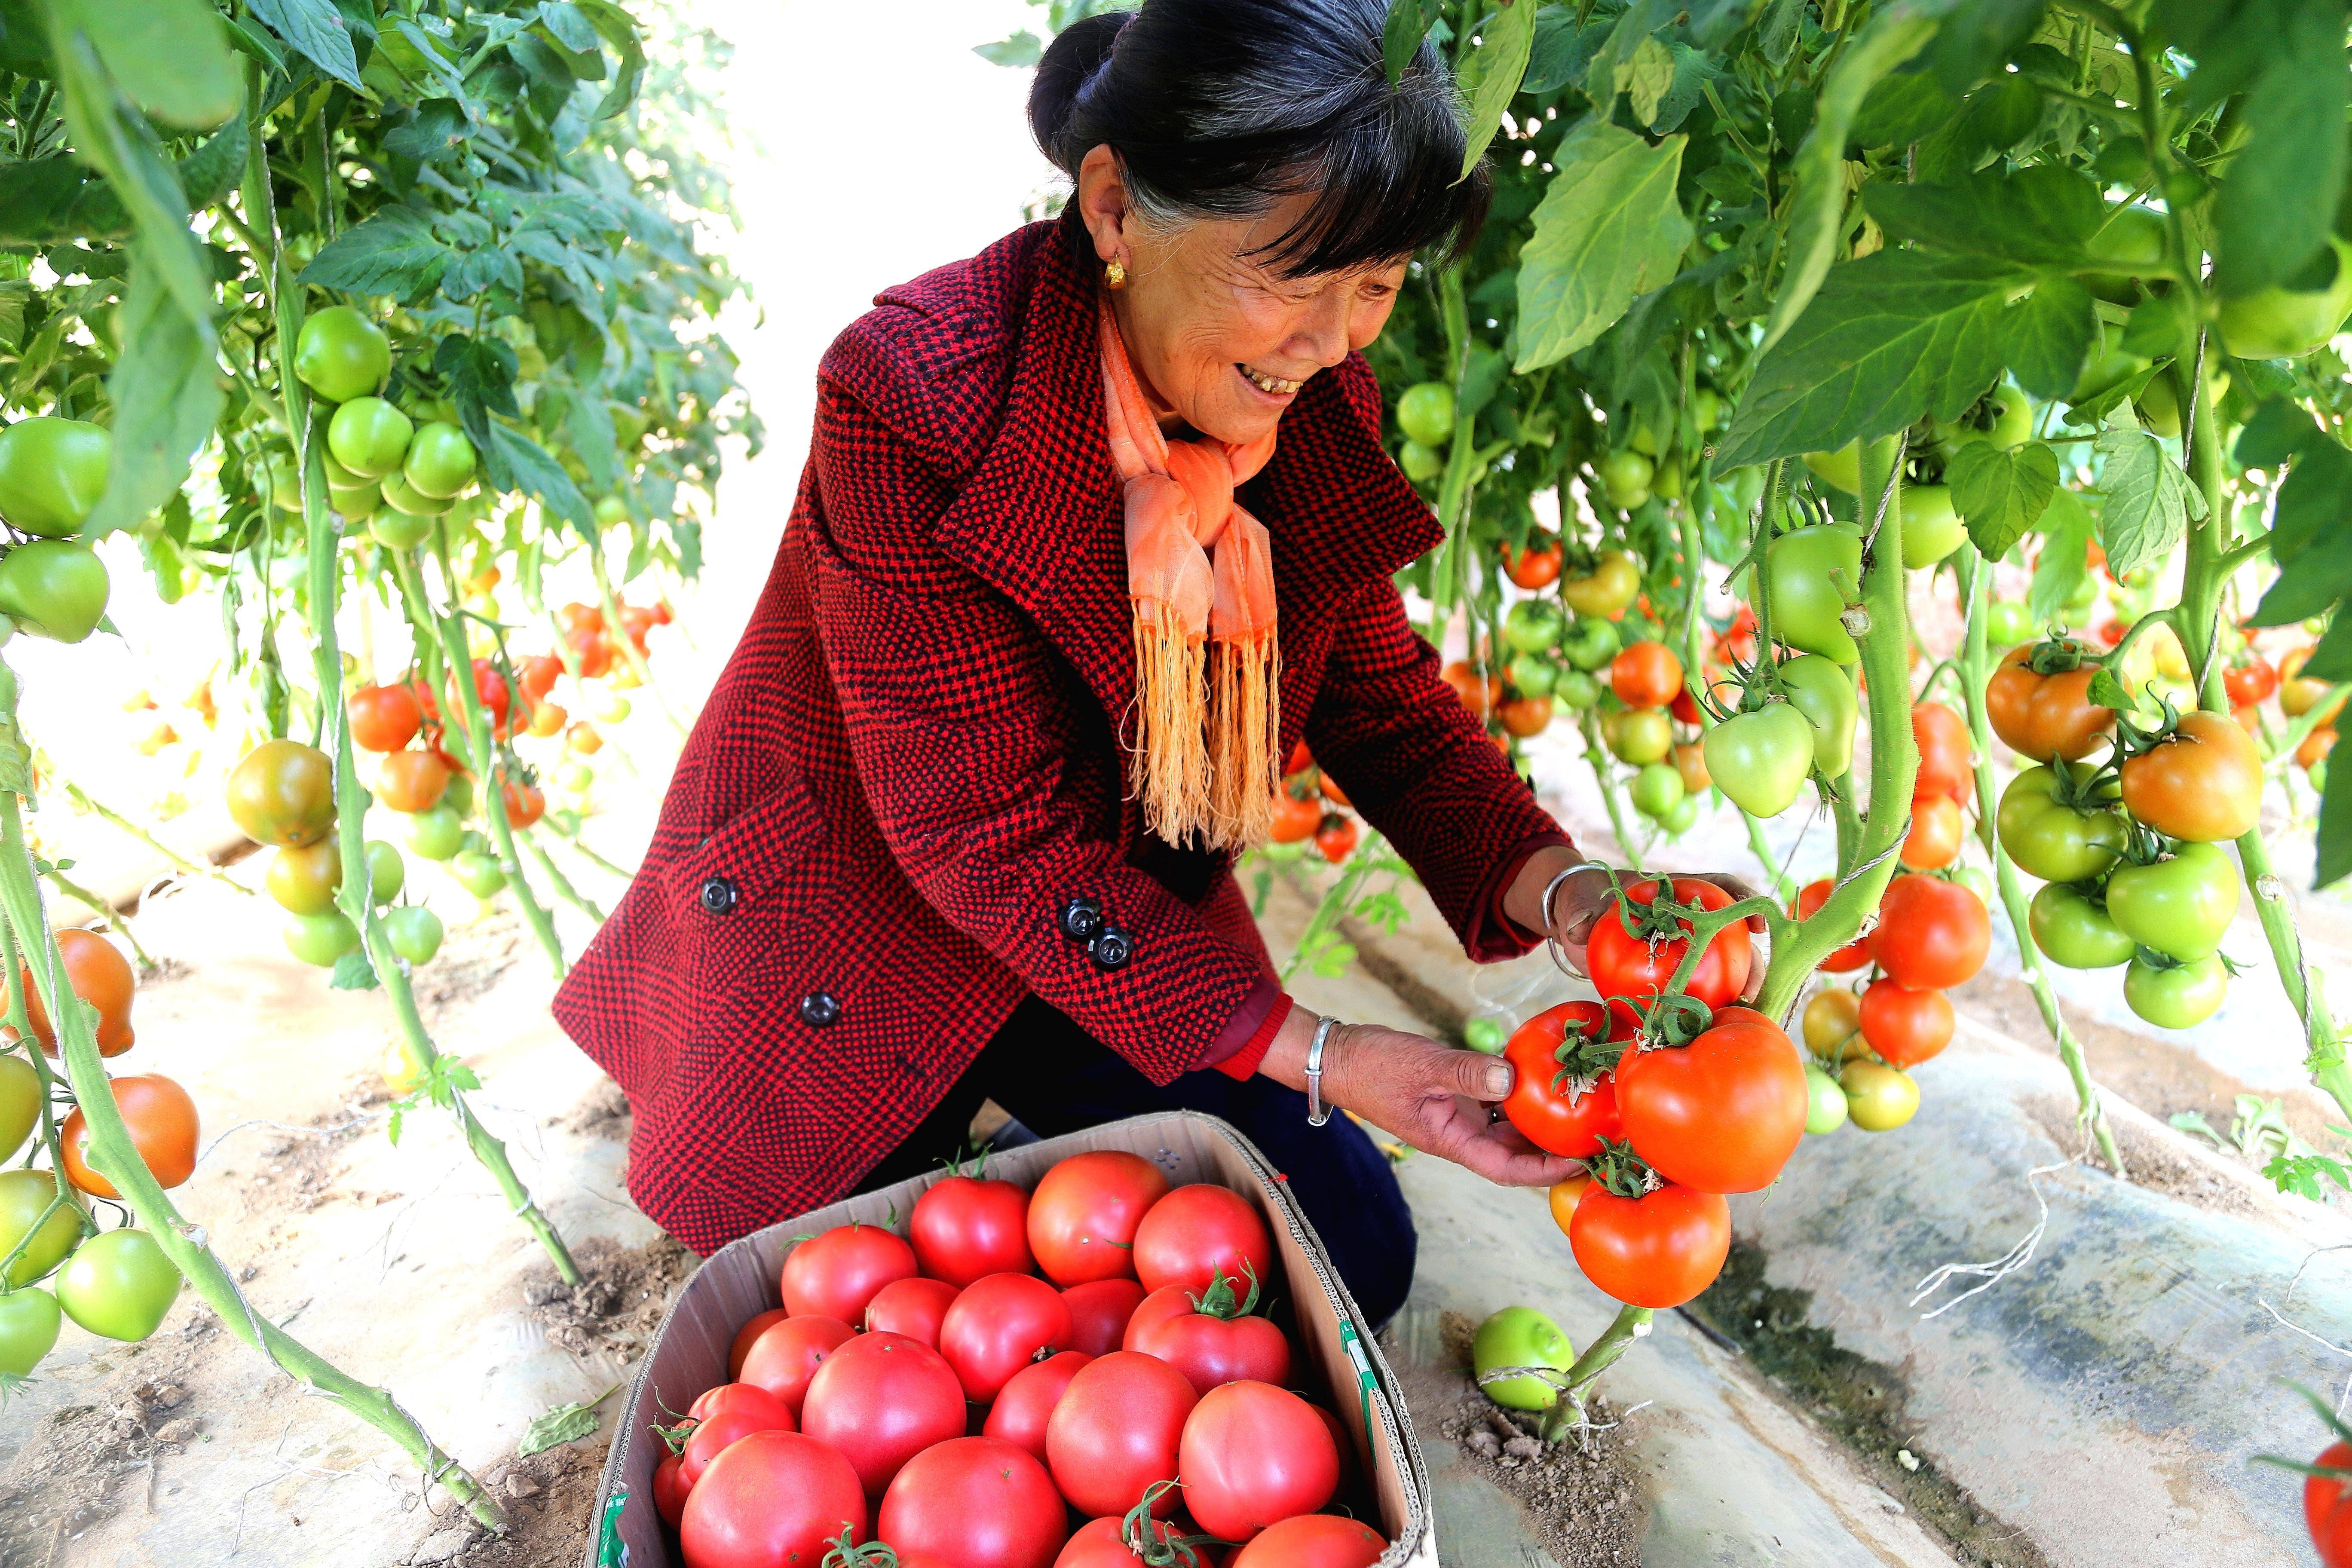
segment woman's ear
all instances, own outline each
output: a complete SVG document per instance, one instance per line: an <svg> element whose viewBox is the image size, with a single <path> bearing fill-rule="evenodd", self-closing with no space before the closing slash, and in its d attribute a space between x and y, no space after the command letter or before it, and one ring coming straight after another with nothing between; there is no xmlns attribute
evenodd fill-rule
<svg viewBox="0 0 2352 1568"><path fill-rule="evenodd" d="M1124 226L1129 210L1129 197L1119 160L1111 146L1104 142L1090 149L1082 161L1072 200L1077 205L1080 217L1092 237L1098 258L1106 262L1124 258L1129 247Z"/></svg>

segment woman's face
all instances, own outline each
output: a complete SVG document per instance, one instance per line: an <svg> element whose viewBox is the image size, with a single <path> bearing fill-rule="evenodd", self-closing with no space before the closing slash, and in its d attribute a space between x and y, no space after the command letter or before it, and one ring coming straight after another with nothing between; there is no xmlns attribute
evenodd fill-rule
<svg viewBox="0 0 2352 1568"><path fill-rule="evenodd" d="M1127 272L1127 286L1111 296L1134 370L1158 414L1174 416L1205 436L1235 444L1256 440L1272 429L1307 380L1370 343L1383 328L1405 274L1406 258L1350 272L1286 279L1252 258L1252 252L1286 232L1312 203L1309 195L1286 198L1254 219L1193 219L1160 229L1140 216L1129 202L1116 157L1108 146L1097 146L1082 164L1076 196L1101 259L1120 259Z"/></svg>

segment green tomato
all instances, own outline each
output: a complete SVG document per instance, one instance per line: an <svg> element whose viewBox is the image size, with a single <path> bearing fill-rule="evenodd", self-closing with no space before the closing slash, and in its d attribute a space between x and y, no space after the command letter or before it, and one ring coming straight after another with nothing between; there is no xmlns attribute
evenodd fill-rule
<svg viewBox="0 0 2352 1568"><path fill-rule="evenodd" d="M1557 667L1536 653L1521 653L1512 659L1507 668L1507 678L1509 684L1524 696L1541 697L1554 693L1559 676Z"/></svg>
<svg viewBox="0 0 2352 1568"><path fill-rule="evenodd" d="M56 1343L61 1329L61 1311L56 1297L47 1290L29 1287L0 1293L0 1373L19 1377L29 1375Z"/></svg>
<svg viewBox="0 0 2352 1568"><path fill-rule="evenodd" d="M2326 785L2326 775L2327 763L2325 757L2307 769L2306 779L2311 788L2315 792L2324 795Z"/></svg>
<svg viewBox="0 0 2352 1568"><path fill-rule="evenodd" d="M1507 1043L1509 1030L1501 1020L1487 1016L1469 1018L1465 1026L1464 1036L1466 1047L1483 1054L1500 1055Z"/></svg>
<svg viewBox="0 0 2352 1568"><path fill-rule="evenodd" d="M1582 671L1599 671L1611 664L1621 650L1621 634L1617 625L1608 620L1591 617L1580 617L1569 626L1560 642L1561 650L1571 665Z"/></svg>
<svg viewBox="0 0 2352 1568"><path fill-rule="evenodd" d="M1664 500L1679 500L1684 492L1683 472L1679 462L1669 459L1657 462L1650 488L1651 492Z"/></svg>
<svg viewBox="0 0 2352 1568"><path fill-rule="evenodd" d="M381 506L381 490L378 482L371 480L357 488L342 488L331 485L329 490L331 508L346 520L355 521L369 519L374 515Z"/></svg>
<svg viewBox="0 0 2352 1568"><path fill-rule="evenodd" d="M381 397L362 396L338 406L328 426L328 447L333 456L346 469L363 479L380 479L396 472L404 458L415 430L407 416Z"/></svg>
<svg viewBox="0 0 2352 1568"><path fill-rule="evenodd" d="M390 910L383 918L386 938L395 953L414 966L429 963L436 953L446 935L442 921L426 907L412 905Z"/></svg>
<svg viewBox="0 0 2352 1568"><path fill-rule="evenodd" d="M0 563L0 611L14 618L20 628L35 636L74 645L87 638L104 616L111 587L104 563L85 544L63 540L37 539L13 548Z"/></svg>
<svg viewBox="0 0 2352 1568"><path fill-rule="evenodd" d="M2332 338L2352 308L2352 247L2340 237L2329 236L2332 252L2305 271L2326 270L2315 288L2294 289L2282 284L2221 299L2217 323L2229 354L2253 360L2299 357L2315 351ZM2289 281L2306 282L2302 277Z"/></svg>
<svg viewBox="0 0 2352 1568"><path fill-rule="evenodd" d="M1625 510L1634 510L1648 499L1654 467L1650 458L1636 451L1626 449L1612 453L1601 463L1600 471L1603 486L1612 503Z"/></svg>
<svg viewBox="0 0 2352 1568"><path fill-rule="evenodd" d="M1671 837L1678 837L1691 828L1696 823L1698 813L1698 797L1686 794L1675 808L1659 819L1659 826Z"/></svg>
<svg viewBox="0 0 2352 1568"><path fill-rule="evenodd" d="M1991 878L1980 868L1969 865L1955 865L1948 870L1947 875L1951 881L1966 889L1976 896L1979 902L1990 908L1994 895L1994 885Z"/></svg>
<svg viewBox="0 0 2352 1568"><path fill-rule="evenodd" d="M1760 818L1775 817L1793 804L1814 766L1813 725L1807 714L1785 700L1738 715L1706 731L1703 746L1707 770L1717 789L1749 816Z"/></svg>
<svg viewBox="0 0 2352 1568"><path fill-rule="evenodd" d="M377 905L389 904L399 896L404 884L404 865L397 849L390 843L380 840L367 840L363 846L370 876L371 900Z"/></svg>
<svg viewBox="0 0 2352 1568"><path fill-rule="evenodd" d="M2106 892L2107 910L2118 929L2136 942L2182 962L2202 960L2216 952L2240 905L2241 890L2237 866L2218 844L2183 843L2177 845L2170 858L2152 864L2118 867L2109 878Z"/></svg>
<svg viewBox="0 0 2352 1568"><path fill-rule="evenodd" d="M461 820L472 815L476 800L474 782L470 774L452 773L439 804L445 805ZM469 839L479 837L467 830ZM479 847L470 843L462 847Z"/></svg>
<svg viewBox="0 0 2352 1568"><path fill-rule="evenodd" d="M595 773L592 764L583 761L572 761L557 769L556 777L560 786L567 792L576 795L585 795L594 785Z"/></svg>
<svg viewBox="0 0 2352 1568"><path fill-rule="evenodd" d="M1988 642L1995 648L2005 649L2028 640L2034 636L2036 629L2031 612L2023 603L2011 600L1998 600L1988 605L1987 629Z"/></svg>
<svg viewBox="0 0 2352 1568"><path fill-rule="evenodd" d="M1865 1131L1886 1131L1906 1124L1916 1113L1919 1101L1919 1089L1908 1074L1883 1062L1855 1059L1843 1067L1839 1080L1853 1124Z"/></svg>
<svg viewBox="0 0 2352 1568"><path fill-rule="evenodd" d="M320 453L329 489L356 489L372 486L374 482L370 477L358 474L346 468L334 458L331 450L323 450Z"/></svg>
<svg viewBox="0 0 2352 1568"><path fill-rule="evenodd" d="M1780 663L1779 673L1788 701L1812 723L1813 765L1826 778L1834 780L1850 771L1858 716L1858 697L1852 680L1838 664L1821 655L1804 654Z"/></svg>
<svg viewBox="0 0 2352 1568"><path fill-rule="evenodd" d="M444 862L459 852L465 830L459 814L446 800L446 793L443 802L425 811L414 814L407 820L407 837L410 849L424 858Z"/></svg>
<svg viewBox="0 0 2352 1568"><path fill-rule="evenodd" d="M1934 566L1950 555L1967 538L1965 523L1955 510L1948 487L1922 485L1905 488L1900 496L1903 559L1906 568L1919 569Z"/></svg>
<svg viewBox="0 0 2352 1568"><path fill-rule="evenodd" d="M25 1056L0 1053L0 1162L12 1157L38 1124L41 1098L40 1076Z"/></svg>
<svg viewBox="0 0 2352 1568"><path fill-rule="evenodd" d="M105 1232L83 1243L63 1267L56 1283L58 1300L66 1315L89 1332L121 1341L143 1342L160 1326L181 1289L182 1275L152 1237L142 1229L124 1228Z"/></svg>
<svg viewBox="0 0 2352 1568"><path fill-rule="evenodd" d="M2053 963L2074 969L2107 968L2130 961L2136 951L2135 942L2117 928L2103 903L2086 889L2062 882L2049 882L2035 894L2029 910L2029 928L2038 950Z"/></svg>
<svg viewBox="0 0 2352 1568"><path fill-rule="evenodd" d="M383 329L352 306L333 306L314 312L305 321L298 338L294 367L297 375L317 396L339 405L373 395L381 389L391 370L392 357L389 342Z"/></svg>
<svg viewBox="0 0 2352 1568"><path fill-rule="evenodd" d="M1862 576L1860 532L1846 525L1817 525L1796 529L1773 541L1768 549L1766 565L1771 632L1776 638L1801 652L1820 654L1841 665L1856 662L1860 652L1841 619L1848 603L1859 597Z"/></svg>
<svg viewBox="0 0 2352 1568"><path fill-rule="evenodd" d="M482 850L466 850L457 855L450 863L451 874L461 885L478 898L487 900L493 897L506 886L506 877L495 857Z"/></svg>
<svg viewBox="0 0 2352 1568"><path fill-rule="evenodd" d="M1571 669L1559 674L1554 683L1552 694L1557 701L1572 710L1580 711L1592 708L1600 700L1601 686L1594 676L1581 669Z"/></svg>
<svg viewBox="0 0 2352 1568"><path fill-rule="evenodd" d="M1456 418L1456 405L1453 388L1443 382L1424 382L1407 388L1398 400L1397 414L1398 425L1409 439L1432 449L1445 445L1453 437Z"/></svg>
<svg viewBox="0 0 2352 1568"><path fill-rule="evenodd" d="M320 967L331 968L343 954L359 950L362 937L351 921L340 912L331 910L320 913L291 916L282 929L281 937L289 952L299 961Z"/></svg>
<svg viewBox="0 0 2352 1568"><path fill-rule="evenodd" d="M1515 604L1505 617L1502 631L1503 640L1517 653L1533 653L1550 648L1558 644L1565 624L1558 607L1547 600L1530 598Z"/></svg>
<svg viewBox="0 0 2352 1568"><path fill-rule="evenodd" d="M2228 988L2228 971L2217 953L2170 967L2152 964L2136 956L2126 971L2124 986L2125 1000L2136 1016L2158 1027L2179 1030L2189 1028L2210 1018L2220 1007Z"/></svg>
<svg viewBox="0 0 2352 1568"><path fill-rule="evenodd" d="M421 544L433 535L434 521L430 516L415 516L388 508L379 509L370 520L369 531L378 543L393 550L407 550Z"/></svg>
<svg viewBox="0 0 2352 1568"><path fill-rule="evenodd" d="M1849 1117L1848 1100L1839 1080L1819 1066L1809 1064L1805 1069L1808 1100L1805 1131L1808 1134L1820 1135L1833 1131L1845 1124Z"/></svg>
<svg viewBox="0 0 2352 1568"><path fill-rule="evenodd" d="M0 1173L0 1256L5 1256L30 1232L32 1238L0 1280L10 1289L36 1282L55 1269L75 1247L82 1234L78 1212L70 1203L58 1207L40 1223L58 1192L54 1175L48 1171L19 1169Z"/></svg>
<svg viewBox="0 0 2352 1568"><path fill-rule="evenodd" d="M2068 398L2069 404L2081 404L2094 398L2147 369L2150 362L2148 358L2116 348L2100 353L2089 361L2078 375L2077 381Z"/></svg>
<svg viewBox="0 0 2352 1568"><path fill-rule="evenodd" d="M1427 482L1436 478L1444 467L1444 456L1433 447L1408 439L1402 445L1398 458L1399 466L1408 478L1417 482Z"/></svg>
<svg viewBox="0 0 2352 1568"><path fill-rule="evenodd" d="M2133 268L2149 267L2163 261L2168 238L2168 228L2163 215L2144 206L2124 205L2110 209L2102 227L2092 236L2085 247L2088 255L2095 260L2118 262Z"/></svg>
<svg viewBox="0 0 2352 1568"><path fill-rule="evenodd" d="M1574 1364L1574 1348L1552 1319L1531 1308L1512 1305L1494 1313L1475 1330L1472 1348L1475 1372L1482 1375L1498 1367L1544 1367L1565 1373ZM1559 1390L1550 1383L1531 1375L1486 1384L1482 1391L1496 1404L1507 1408L1528 1411L1548 1410L1558 1401Z"/></svg>
<svg viewBox="0 0 2352 1568"><path fill-rule="evenodd" d="M423 496L413 489L401 474L389 474L380 481L383 503L393 510L421 520L427 520L447 513L454 503L451 500Z"/></svg>
<svg viewBox="0 0 2352 1568"><path fill-rule="evenodd" d="M1603 724L1604 740L1610 750L1622 761L1640 766L1664 760L1672 747L1672 722L1664 709L1622 710L1609 716Z"/></svg>
<svg viewBox="0 0 2352 1568"><path fill-rule="evenodd" d="M1803 454L1802 462L1809 470L1828 484L1849 495L1858 494L1861 487L1860 469L1860 442L1856 441L1835 451Z"/></svg>
<svg viewBox="0 0 2352 1568"><path fill-rule="evenodd" d="M1720 398L1711 388L1700 387L1694 392L1690 404L1691 416L1695 427L1702 434L1716 429L1719 421L1721 405Z"/></svg>
<svg viewBox="0 0 2352 1568"><path fill-rule="evenodd" d="M1630 792L1634 807L1654 819L1663 818L1683 801L1687 791L1680 772L1669 763L1658 762L1643 766L1636 775Z"/></svg>
<svg viewBox="0 0 2352 1568"><path fill-rule="evenodd" d="M402 470L408 488L423 497L444 500L456 497L475 477L478 455L470 440L457 426L436 421L420 426L410 444Z"/></svg>
<svg viewBox="0 0 2352 1568"><path fill-rule="evenodd" d="M1655 434L1646 423L1636 422L1626 443L1631 449L1644 456L1655 458L1660 450Z"/></svg>
<svg viewBox="0 0 2352 1568"><path fill-rule="evenodd" d="M110 432L94 424L50 416L34 416L0 429L0 515L23 533L60 539L79 532L104 489L112 448Z"/></svg>
<svg viewBox="0 0 2352 1568"><path fill-rule="evenodd" d="M1298 861L1303 858L1310 839L1289 842L1266 842L1256 847L1255 853L1274 863L1284 864Z"/></svg>
<svg viewBox="0 0 2352 1568"><path fill-rule="evenodd" d="M2103 875L2121 857L2128 828L2119 808L2100 804L2086 808L2063 803L2056 797L2062 780L2052 767L2044 763L2021 771L2003 792L1995 817L2000 843L2021 869L2052 883L2086 881ZM2086 763L2070 764L2071 776L2077 785L2086 784L2097 771ZM2099 800L2113 800L2119 792L2111 783L2097 791Z"/></svg>

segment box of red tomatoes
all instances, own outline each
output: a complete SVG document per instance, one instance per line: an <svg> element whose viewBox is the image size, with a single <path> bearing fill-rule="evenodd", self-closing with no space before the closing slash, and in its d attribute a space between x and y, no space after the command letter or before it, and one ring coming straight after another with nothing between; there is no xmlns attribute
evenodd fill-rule
<svg viewBox="0 0 2352 1568"><path fill-rule="evenodd" d="M990 1155L985 1167L943 1170L769 1226L719 1251L689 1279L635 1375L606 1467L588 1568L1131 1568L1139 1561L1181 1568L1419 1568L1437 1563L1425 1465L1391 1371L1280 1174L1223 1121L1179 1112L1143 1117Z"/></svg>

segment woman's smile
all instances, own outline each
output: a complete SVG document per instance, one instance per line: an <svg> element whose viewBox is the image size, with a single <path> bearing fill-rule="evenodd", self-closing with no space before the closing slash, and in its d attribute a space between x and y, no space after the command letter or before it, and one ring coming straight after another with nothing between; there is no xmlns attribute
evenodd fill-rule
<svg viewBox="0 0 2352 1568"><path fill-rule="evenodd" d="M1307 376L1292 379L1282 378L1248 364L1236 363L1235 369L1253 388L1271 401L1285 404L1301 388Z"/></svg>

